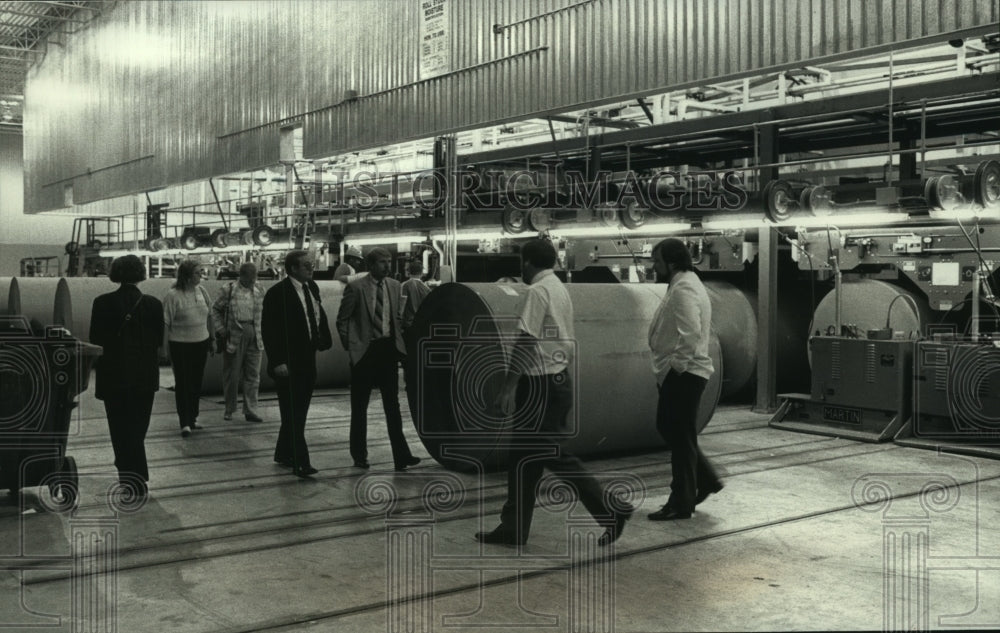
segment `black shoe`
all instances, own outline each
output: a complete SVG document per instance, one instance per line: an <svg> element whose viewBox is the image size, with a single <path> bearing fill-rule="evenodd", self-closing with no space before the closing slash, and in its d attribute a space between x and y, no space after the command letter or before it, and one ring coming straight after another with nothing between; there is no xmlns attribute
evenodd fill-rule
<svg viewBox="0 0 1000 633"><path fill-rule="evenodd" d="M525 539L517 539L515 535L501 528L498 528L491 532L479 532L475 534L475 539L480 542L486 544L498 544L514 546L525 544Z"/></svg>
<svg viewBox="0 0 1000 633"><path fill-rule="evenodd" d="M622 512L615 513L614 524L606 528L605 532L598 538L598 545L605 546L615 542L622 534L625 524L629 520L633 514L635 509L633 507L630 507Z"/></svg>
<svg viewBox="0 0 1000 633"><path fill-rule="evenodd" d="M648 515L648 519L654 521L664 521L684 519L689 519L693 516L691 511L681 511L668 505L666 505L658 511L657 511Z"/></svg>
<svg viewBox="0 0 1000 633"><path fill-rule="evenodd" d="M355 460L353 464L354 467L366 470L370 468L370 463L366 460Z"/></svg>
<svg viewBox="0 0 1000 633"><path fill-rule="evenodd" d="M401 472L406 470L410 466L414 466L420 463L422 459L412 456L400 464L395 464L395 470Z"/></svg>
<svg viewBox="0 0 1000 633"><path fill-rule="evenodd" d="M190 425L190 429L197 430L201 430L205 427L195 422Z"/></svg>
<svg viewBox="0 0 1000 633"><path fill-rule="evenodd" d="M255 423L263 422L263 419L258 415L254 413L246 413L245 416L245 420L249 422L257 422Z"/></svg>
<svg viewBox="0 0 1000 633"><path fill-rule="evenodd" d="M279 465L285 467L294 468L294 464L292 460L288 459L275 459L274 462Z"/></svg>
<svg viewBox="0 0 1000 633"><path fill-rule="evenodd" d="M719 492L723 489L724 485L719 481L715 486L707 489L699 490L695 498L695 506L705 501L709 495Z"/></svg>
<svg viewBox="0 0 1000 633"><path fill-rule="evenodd" d="M310 466L301 466L293 469L293 474L300 478L309 478L320 471Z"/></svg>

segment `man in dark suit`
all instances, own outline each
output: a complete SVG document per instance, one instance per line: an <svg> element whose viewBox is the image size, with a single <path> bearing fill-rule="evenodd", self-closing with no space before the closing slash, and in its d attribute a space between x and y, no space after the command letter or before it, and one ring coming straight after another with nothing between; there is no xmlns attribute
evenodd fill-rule
<svg viewBox="0 0 1000 633"><path fill-rule="evenodd" d="M332 342L327 316L321 304L318 286L312 279L313 265L306 251L292 250L285 257L286 279L270 288L264 298L262 320L262 336L268 360L267 372L274 379L279 402L281 424L274 457L275 462L293 468L293 473L302 479L319 472L311 465L304 434L306 420L316 378L316 352L330 349Z"/></svg>
<svg viewBox="0 0 1000 633"><path fill-rule="evenodd" d="M118 290L98 296L93 302L89 336L90 342L103 347L102 357L97 364L95 397L104 402L119 477L126 490L138 497L146 496L149 477L144 441L149 425L155 392L159 389L158 349L164 340L164 320L162 304L157 298L142 293L136 284L146 279L146 267L136 255L126 255L113 260L109 274L110 280L121 284Z"/></svg>
<svg viewBox="0 0 1000 633"><path fill-rule="evenodd" d="M391 254L384 249L375 247L365 256L369 274L351 282L345 288L337 318L337 330L344 348L348 350L351 366L351 409L350 450L355 467L369 469L367 458L367 412L371 391L375 386L380 390L396 471L402 471L421 460L413 456L404 437L398 395L398 362L405 354L400 316L401 284L397 281L387 277L391 264Z"/></svg>

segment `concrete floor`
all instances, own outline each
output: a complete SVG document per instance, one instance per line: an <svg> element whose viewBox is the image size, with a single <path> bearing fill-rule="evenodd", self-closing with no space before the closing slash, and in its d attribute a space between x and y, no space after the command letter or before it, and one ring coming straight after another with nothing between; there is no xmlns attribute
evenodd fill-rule
<svg viewBox="0 0 1000 633"><path fill-rule="evenodd" d="M179 436L171 391L159 391L148 441L152 496L142 508L112 508L107 492L116 479L102 406L87 391L68 447L81 469L81 505L69 515L45 510L48 492L32 488L0 505L0 625L17 630L159 632L316 631L520 631L870 630L888 628L999 628L1000 617L1000 461L883 444L876 445L768 428L767 418L742 407L722 407L700 438L702 447L724 475L726 489L706 501L692 520L663 524L644 518L667 499L670 454L663 452L588 461L594 472L641 485L642 507L613 549L593 545L601 530L552 490L537 511L530 542L522 549L477 544L472 533L494 527L505 492L504 476L452 474L428 459L411 426L407 435L423 463L406 474L394 474L379 401L374 398L369 433L371 472L353 470L347 448L349 401L345 390L323 390L314 398L307 434L318 476L302 482L271 462L279 415L273 393L262 396L263 423L223 422L220 398L204 398L200 420L207 428L184 440Z"/></svg>

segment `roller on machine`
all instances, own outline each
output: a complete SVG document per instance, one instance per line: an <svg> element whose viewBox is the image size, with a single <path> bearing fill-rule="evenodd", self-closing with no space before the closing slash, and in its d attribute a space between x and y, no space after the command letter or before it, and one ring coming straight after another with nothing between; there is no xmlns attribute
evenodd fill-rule
<svg viewBox="0 0 1000 633"><path fill-rule="evenodd" d="M13 279L12 277L0 277L0 315L7 315L11 313L8 310L10 290L11 283Z"/></svg>
<svg viewBox="0 0 1000 633"><path fill-rule="evenodd" d="M504 336L514 332L518 305L528 286L522 284L447 283L433 290L422 304L407 335L406 383L411 413L419 436L430 455L446 467L459 470L474 469L477 462L492 470L503 465L506 420L491 406L505 367ZM573 302L577 357L570 374L574 383L575 407L569 418L574 426L562 444L577 455L652 449L665 446L654 425L658 394L648 346L648 327L665 291L665 286L650 284L567 284L567 289ZM713 335L710 354L716 370L702 397L698 426L700 432L712 417L721 391L724 364L718 338ZM531 411L519 412L530 419Z"/></svg>
<svg viewBox="0 0 1000 633"><path fill-rule="evenodd" d="M719 340L725 370L722 377L721 397L726 398L741 392L756 377L758 328L755 305L744 291L725 281L710 280L704 282L712 307L712 328Z"/></svg>
<svg viewBox="0 0 1000 633"><path fill-rule="evenodd" d="M317 354L317 387L343 386L349 384L350 378L349 359L333 329L345 285L338 281L317 280L320 292L321 302L330 322L334 345L332 349ZM106 278L70 278L66 298L61 300L65 306L61 308L67 313L67 323L72 323L73 334L82 340L89 342L91 307L95 298L102 294L115 291L119 286ZM202 387L202 394L217 394L222 392L222 354L208 356ZM145 280L138 285L142 292L162 300L176 280L168 278L155 278ZM201 284L214 302L222 288L228 287L229 280L203 280ZM275 388L273 381L266 373L267 358L264 352L261 365L261 391ZM277 282L273 280L260 280L259 285L266 291Z"/></svg>
<svg viewBox="0 0 1000 633"><path fill-rule="evenodd" d="M859 338L865 338L869 330L886 329L887 320L890 327L896 332L903 332L907 338L914 338L924 333L925 326L931 322L931 312L925 299L905 289L883 281L868 279L846 280L839 286L842 295L840 321L842 326L849 326L856 329ZM809 334L836 334L837 290L826 294L815 309Z"/></svg>
<svg viewBox="0 0 1000 633"><path fill-rule="evenodd" d="M69 327L72 321L71 311L68 307L70 292L65 278L50 278L16 277L11 279L8 291L7 312L13 315L22 315L43 326L57 325Z"/></svg>
<svg viewBox="0 0 1000 633"><path fill-rule="evenodd" d="M778 393L780 405L769 423L773 428L872 442L884 442L892 440L911 416L913 406L914 342L924 331L930 312L924 300L904 289L878 280L862 279L840 282L839 287L825 296L814 312L808 349L811 366L811 381L809 393Z"/></svg>

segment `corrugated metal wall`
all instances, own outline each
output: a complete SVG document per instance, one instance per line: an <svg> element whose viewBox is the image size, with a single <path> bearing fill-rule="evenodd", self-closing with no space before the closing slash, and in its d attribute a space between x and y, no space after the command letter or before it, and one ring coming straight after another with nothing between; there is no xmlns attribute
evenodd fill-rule
<svg viewBox="0 0 1000 633"><path fill-rule="evenodd" d="M88 29L70 36L64 48L53 46L28 79L25 120L28 211L63 207L63 185L72 181L74 201L79 203L277 163L281 120L303 115L306 158L413 138L625 96L659 91L690 82L725 77L967 28L997 24L1000 14L993 0L449 0L452 73L419 82L420 0L257 0L246 2L123 2ZM357 90L358 100L341 104L347 90Z"/></svg>

